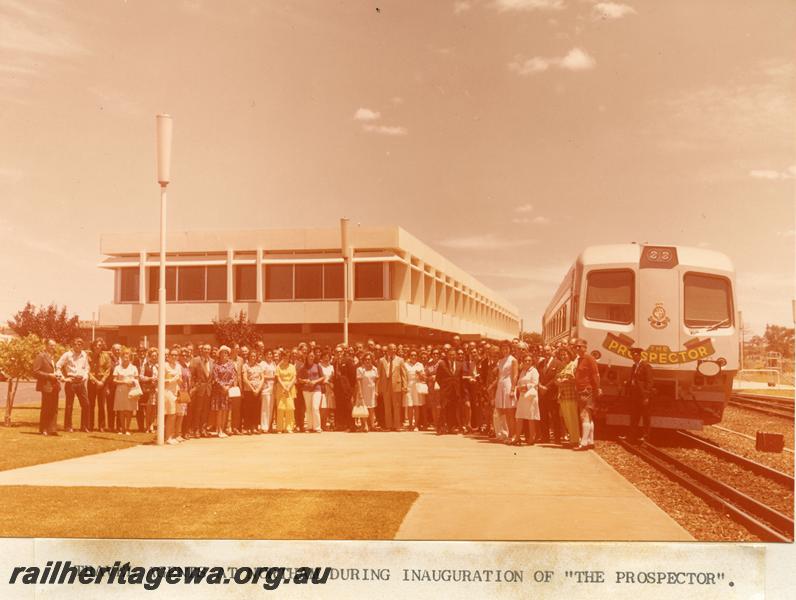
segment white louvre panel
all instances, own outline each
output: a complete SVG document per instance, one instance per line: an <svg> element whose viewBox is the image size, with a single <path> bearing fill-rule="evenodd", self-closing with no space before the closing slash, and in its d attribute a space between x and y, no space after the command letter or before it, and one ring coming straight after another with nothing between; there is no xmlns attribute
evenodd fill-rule
<svg viewBox="0 0 796 600"><path fill-rule="evenodd" d="M343 258L300 258L292 257L290 258L268 258L262 260L262 264L267 265L306 264L328 264L343 263Z"/></svg>

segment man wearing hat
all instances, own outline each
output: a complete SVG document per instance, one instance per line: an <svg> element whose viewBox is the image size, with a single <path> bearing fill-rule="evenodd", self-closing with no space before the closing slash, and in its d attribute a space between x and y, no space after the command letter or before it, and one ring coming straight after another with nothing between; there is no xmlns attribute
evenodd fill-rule
<svg viewBox="0 0 796 600"><path fill-rule="evenodd" d="M638 432L638 426L639 418L643 419L643 432L641 439L649 436L651 424L650 411L650 400L654 383L652 366L646 361L642 359L642 349L638 347L631 347L630 352L633 362L629 378L626 384L630 402L630 437L634 440L639 439Z"/></svg>

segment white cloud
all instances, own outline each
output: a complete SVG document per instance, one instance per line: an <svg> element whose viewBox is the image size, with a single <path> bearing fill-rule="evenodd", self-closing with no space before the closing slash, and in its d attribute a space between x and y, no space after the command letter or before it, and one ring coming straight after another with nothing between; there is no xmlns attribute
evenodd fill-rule
<svg viewBox="0 0 796 600"><path fill-rule="evenodd" d="M379 119L381 115L378 111L371 110L360 106L355 113L353 119L361 121L371 121Z"/></svg>
<svg viewBox="0 0 796 600"><path fill-rule="evenodd" d="M593 8L592 14L594 18L601 19L609 19L613 20L622 18L629 15L637 13L635 9L629 5L611 2L598 2Z"/></svg>
<svg viewBox="0 0 796 600"><path fill-rule="evenodd" d="M376 125L366 124L363 126L363 130L370 133L391 136L403 136L408 134L407 128L400 126Z"/></svg>
<svg viewBox="0 0 796 600"><path fill-rule="evenodd" d="M551 223L551 219L547 217L541 216L536 216L532 221L532 223L542 225L547 225Z"/></svg>
<svg viewBox="0 0 796 600"><path fill-rule="evenodd" d="M516 59L509 64L510 70L524 76L542 72L547 70L552 63L551 59L547 59L540 57L533 57L525 60Z"/></svg>
<svg viewBox="0 0 796 600"><path fill-rule="evenodd" d="M511 240L491 234L480 235L442 240L437 243L441 246L456 249L489 250L512 248L522 247L538 243L538 240L528 239Z"/></svg>
<svg viewBox="0 0 796 600"><path fill-rule="evenodd" d="M510 70L524 76L532 75L546 71L552 67L573 71L581 71L593 68L596 64L596 60L587 53L579 48L574 48L562 57L533 57L526 59L517 56L509 65Z"/></svg>
<svg viewBox="0 0 796 600"><path fill-rule="evenodd" d="M515 207L515 212L520 213L528 213L533 211L533 205L529 203L526 203Z"/></svg>
<svg viewBox="0 0 796 600"><path fill-rule="evenodd" d="M87 51L75 38L64 24L64 15L54 14L63 8L52 4L48 7L32 7L30 3L7 0L3 4L3 12L0 16L0 48L15 52L62 57L82 54Z"/></svg>
<svg viewBox="0 0 796 600"><path fill-rule="evenodd" d="M769 169L759 170L753 170L749 171L749 176L753 178L771 180L779 180L796 178L796 165L794 165L781 172Z"/></svg>
<svg viewBox="0 0 796 600"><path fill-rule="evenodd" d="M391 98L391 102L395 105L399 105L403 103L404 101L405 100L401 97L399 96L395 96Z"/></svg>
<svg viewBox="0 0 796 600"><path fill-rule="evenodd" d="M586 70L593 68L596 63L595 59L579 48L573 48L560 62L561 69L562 68L575 71Z"/></svg>
<svg viewBox="0 0 796 600"><path fill-rule="evenodd" d="M526 224L531 222L531 219L527 217L518 217L512 219L512 223L519 224Z"/></svg>
<svg viewBox="0 0 796 600"><path fill-rule="evenodd" d="M702 241L697 244L697 247L702 248L706 248L710 246L711 244L708 242Z"/></svg>
<svg viewBox="0 0 796 600"><path fill-rule="evenodd" d="M560 10L564 8L564 0L494 0L493 6L500 12L519 11L550 10Z"/></svg>
<svg viewBox="0 0 796 600"><path fill-rule="evenodd" d="M765 179L779 179L781 174L777 171L771 170L753 170L749 172L750 176L754 178Z"/></svg>
<svg viewBox="0 0 796 600"><path fill-rule="evenodd" d="M457 15L469 11L472 7L472 2L465 0L457 0L453 6L453 12Z"/></svg>

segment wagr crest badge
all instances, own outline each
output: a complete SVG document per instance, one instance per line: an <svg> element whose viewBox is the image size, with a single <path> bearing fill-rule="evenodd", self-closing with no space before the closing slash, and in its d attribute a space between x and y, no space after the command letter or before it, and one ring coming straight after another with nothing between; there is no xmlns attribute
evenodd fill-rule
<svg viewBox="0 0 796 600"><path fill-rule="evenodd" d="M666 328L671 319L666 315L666 311L662 303L656 303L652 311L652 314L648 319L651 326L656 329L661 329Z"/></svg>

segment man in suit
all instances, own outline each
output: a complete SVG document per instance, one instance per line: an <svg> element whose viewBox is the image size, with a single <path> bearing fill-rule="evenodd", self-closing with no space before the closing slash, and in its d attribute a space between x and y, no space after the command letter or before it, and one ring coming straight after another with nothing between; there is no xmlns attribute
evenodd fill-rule
<svg viewBox="0 0 796 600"><path fill-rule="evenodd" d="M208 343L199 348L199 355L192 358L189 367L191 374L191 401L188 406L188 415L191 426L191 436L196 437L210 437L207 428L210 406L210 398L212 390L212 379L213 361L211 357L211 347Z"/></svg>
<svg viewBox="0 0 796 600"><path fill-rule="evenodd" d="M652 366L646 361L642 360L642 348L634 347L629 350L634 363L631 368L630 377L627 382L627 390L630 400L630 437L634 440L639 439L638 432L638 421L643 419L643 432L641 440L649 436L651 425L650 401L654 383Z"/></svg>
<svg viewBox="0 0 796 600"><path fill-rule="evenodd" d="M351 412L352 408L351 403L352 396L356 383L356 368L351 358L346 352L344 346L337 346L335 350L335 357L333 363L334 373L332 382L334 391L335 405L334 421L336 430L341 431L352 431Z"/></svg>
<svg viewBox="0 0 796 600"><path fill-rule="evenodd" d="M550 439L550 430L552 427L554 443L559 444L561 439L560 420L557 397L558 391L556 380L558 373L564 365L555 356L550 346L545 346L543 356L538 369L540 374L539 393L540 423L540 443L548 443Z"/></svg>
<svg viewBox="0 0 796 600"><path fill-rule="evenodd" d="M391 343L387 347L385 355L379 359L378 366L379 377L378 382L378 390L382 399L384 410L384 428L388 430L397 431L401 429L402 423L401 413L403 397L407 390L407 384L408 378L403 359L396 355L396 345Z"/></svg>
<svg viewBox="0 0 796 600"><path fill-rule="evenodd" d="M96 426L102 432L105 428L105 399L107 395L107 383L112 371L110 356L105 350L105 341L101 338L97 338L88 354L89 360L89 375L87 393L89 408L89 429L93 430ZM96 405L97 411L97 420L94 419L94 411ZM113 420L109 414L109 421Z"/></svg>
<svg viewBox="0 0 796 600"><path fill-rule="evenodd" d="M41 392L41 406L39 426L39 432L45 436L58 436L57 426L58 399L60 388L60 384L54 356L57 343L50 338L46 343L45 349L35 357L32 369L36 378L36 391Z"/></svg>
<svg viewBox="0 0 796 600"><path fill-rule="evenodd" d="M446 356L439 364L436 374L436 380L440 387L439 394L440 400L439 421L437 425L437 434L440 435L447 432L457 431L459 427L458 416L458 407L462 394L462 363L458 361L456 351L451 347L447 352Z"/></svg>
<svg viewBox="0 0 796 600"><path fill-rule="evenodd" d="M110 361L110 370L106 380L105 386L106 390L105 397L105 411L100 410L99 419L99 426L101 430L106 426L103 417L107 413L107 431L116 431L122 427L117 427L116 416L114 409L114 401L116 385L114 382L113 373L115 367L121 364L121 355L122 347L120 343L116 343L111 346L111 350L109 355Z"/></svg>
<svg viewBox="0 0 796 600"><path fill-rule="evenodd" d="M81 422L80 429L84 432L89 432L90 422L90 413L86 385L89 369L88 356L83 349L84 345L82 338L75 338L72 343L72 350L66 352L61 356L56 364L56 368L64 375L66 404L65 402L64 431L72 432L72 413L75 396L77 397L81 410Z"/></svg>

